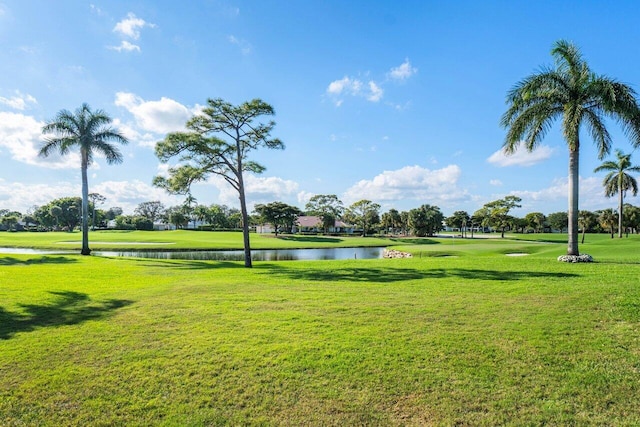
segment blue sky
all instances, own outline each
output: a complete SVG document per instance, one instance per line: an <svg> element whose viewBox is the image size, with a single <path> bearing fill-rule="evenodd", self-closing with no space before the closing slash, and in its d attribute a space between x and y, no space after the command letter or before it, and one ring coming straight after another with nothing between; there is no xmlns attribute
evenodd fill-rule
<svg viewBox="0 0 640 427"><path fill-rule="evenodd" d="M346 205L368 198L388 209L408 210L426 203L439 206L446 216L459 209L472 213L487 202L512 194L521 196L523 206L515 215L536 211L547 213L567 210L568 151L556 124L537 151L506 157L499 152L506 132L499 126L507 91L519 80L553 62L549 53L554 41L564 38L578 44L594 72L617 78L640 91L638 6L634 1L601 2L597 1L459 1L455 2L411 1L136 1L0 0L0 207L25 211L57 197L80 195L80 172L78 156L42 159L36 155L42 140L40 127L62 109L74 110L85 102L110 114L116 126L131 140L122 150L125 160L121 165L109 165L99 157L90 169L90 190L108 197L103 207L120 206L129 214L140 201L160 200L168 206L183 201L151 186L152 177L167 170L154 156L153 147L169 131L180 130L188 118L211 97L237 104L258 97L276 108L274 135L285 142L285 151L256 151L252 158L268 167L264 174L247 178L249 204L282 201L302 208L313 194L336 194ZM582 144L580 209L594 210L616 206L616 200L604 198L600 176L591 172L599 163L592 142L584 135ZM223 182L215 180L195 186L193 192L199 203L237 205L237 195ZM615 146L626 153L634 151L615 123L610 124ZM628 196L627 201L638 205L637 198ZM640 164L640 153L631 158Z"/></svg>

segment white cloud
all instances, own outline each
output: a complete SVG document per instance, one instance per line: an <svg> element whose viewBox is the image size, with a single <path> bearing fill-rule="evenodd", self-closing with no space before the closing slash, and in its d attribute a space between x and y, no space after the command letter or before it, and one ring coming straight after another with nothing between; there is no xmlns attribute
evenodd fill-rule
<svg viewBox="0 0 640 427"><path fill-rule="evenodd" d="M0 207L7 209L14 210L26 214L29 209L35 205L40 206L45 204L56 198L67 197L80 196L81 192L81 187L80 182L73 184L65 182L61 182L44 184L26 184L19 182L10 182L0 179Z"/></svg>
<svg viewBox="0 0 640 427"><path fill-rule="evenodd" d="M138 180L130 181L107 181L92 185L90 184L90 191L99 193L107 198L107 206L117 206L122 207L125 213L131 214L138 204L146 201L157 200L161 201L166 206L181 204L185 200L183 196L170 195L164 190Z"/></svg>
<svg viewBox="0 0 640 427"><path fill-rule="evenodd" d="M0 112L0 148L5 148L9 150L13 159L27 164L40 166L57 169L72 168L79 168L80 162L79 155L75 152L71 152L63 158L56 153L52 153L48 158L42 158L38 156L39 151L44 141L41 130L44 123L36 120L32 117L16 113Z"/></svg>
<svg viewBox="0 0 640 427"><path fill-rule="evenodd" d="M413 75L418 71L417 68L412 67L408 59L405 59L405 62L400 65L400 66L392 68L389 73L389 77L394 80L400 81L404 81Z"/></svg>
<svg viewBox="0 0 640 427"><path fill-rule="evenodd" d="M22 94L20 91L16 90L14 96L10 98L0 97L0 104L4 104L14 109L22 111L26 109L29 104L37 104L37 100L29 94Z"/></svg>
<svg viewBox="0 0 640 427"><path fill-rule="evenodd" d="M25 213L34 205L42 206L55 198L81 196L81 181L75 182L59 182L43 184L26 184L19 182L10 182L0 179L0 207ZM173 196L161 189L138 180L131 181L108 181L94 184L89 181L89 191L98 193L106 197L105 208L116 206L122 207L126 214L132 214L139 203L154 200L160 200L165 206L180 205L184 200L183 196Z"/></svg>
<svg viewBox="0 0 640 427"><path fill-rule="evenodd" d="M146 101L132 93L122 92L118 92L116 95L115 105L125 108L134 116L136 123L142 130L156 134L161 134L171 132L184 130L186 121L192 117L194 113L198 110L198 106L191 110L174 100L169 98L163 97L158 101Z"/></svg>
<svg viewBox="0 0 640 427"><path fill-rule="evenodd" d="M245 192L248 205L251 207L258 203L269 203L275 201L282 201L287 203L287 200L298 196L299 191L299 187L296 182L276 177L264 177L248 174L244 176ZM221 178L216 177L209 180L209 182L220 190L220 199L222 204L238 205L238 193L225 181Z"/></svg>
<svg viewBox="0 0 640 427"><path fill-rule="evenodd" d="M491 180L490 181L490 185L495 186L501 186L503 185L502 181L501 181L497 179L493 179Z"/></svg>
<svg viewBox="0 0 640 427"><path fill-rule="evenodd" d="M144 20L140 18L137 18L135 14L129 12L126 18L117 23L113 30L115 32L123 36L137 41L140 37L140 30L145 27L155 28L155 24L149 23Z"/></svg>
<svg viewBox="0 0 640 427"><path fill-rule="evenodd" d="M243 55L247 55L251 53L252 51L252 47L250 43L249 43L245 40L236 38L235 36L231 35L229 36L228 37L228 41L232 44L236 45L240 48Z"/></svg>
<svg viewBox="0 0 640 427"><path fill-rule="evenodd" d="M509 194L514 194L522 198L523 210L528 212L532 209L541 211L540 206L552 205L557 206L558 202L563 202L563 208L554 210L566 210L568 199L568 177L555 179L549 187L536 191L513 191ZM595 177L581 178L579 182L579 210L596 210L613 207L616 203L615 199L605 197L601 178Z"/></svg>
<svg viewBox="0 0 640 427"><path fill-rule="evenodd" d="M346 76L341 79L335 80L328 85L326 91L334 100L335 105L339 107L345 101L340 96L347 95L358 97L363 97L371 102L377 102L382 98L384 91L375 81L370 80L366 86L366 90L362 81L356 78Z"/></svg>
<svg viewBox="0 0 640 427"><path fill-rule="evenodd" d="M382 98L383 94L383 90L373 81L369 81L369 85L370 93L367 97L367 101L368 100L372 102L377 102Z"/></svg>
<svg viewBox="0 0 640 427"><path fill-rule="evenodd" d="M128 124L124 123L119 119L113 119L113 127L119 131L128 141L136 143L141 146L154 148L159 138L153 134L148 132L144 133L139 132Z"/></svg>
<svg viewBox="0 0 640 427"><path fill-rule="evenodd" d="M169 176L169 170L171 166L167 163L159 163L157 169L157 174L160 176L168 178Z"/></svg>
<svg viewBox="0 0 640 427"><path fill-rule="evenodd" d="M503 150L499 150L493 153L487 160L488 162L501 167L512 166L531 166L550 158L554 154L554 149L548 146L543 145L538 147L532 152L527 151L523 146L522 142L514 153L509 155L505 154Z"/></svg>
<svg viewBox="0 0 640 427"><path fill-rule="evenodd" d="M358 95L360 92L362 87L362 83L360 80L354 79L346 76L340 80L336 80L330 83L327 89L327 92L334 95L340 95L344 92L353 95Z"/></svg>
<svg viewBox="0 0 640 427"><path fill-rule="evenodd" d="M139 46L131 43L125 40L123 40L119 46L108 46L108 49L115 50L119 52L126 51L130 52L132 51L136 51L140 52L141 50Z"/></svg>
<svg viewBox="0 0 640 427"><path fill-rule="evenodd" d="M297 200L300 206L305 206L309 201L315 194L310 192L304 191L300 191L297 195Z"/></svg>
<svg viewBox="0 0 640 427"><path fill-rule="evenodd" d="M456 186L461 174L461 169L456 165L451 165L435 170L431 170L417 166L408 166L392 171L385 171L369 180L362 180L351 187L344 193L343 200L348 204L363 199L367 199L382 202L409 199L418 200L423 203L440 204L452 201L467 199L468 195Z"/></svg>

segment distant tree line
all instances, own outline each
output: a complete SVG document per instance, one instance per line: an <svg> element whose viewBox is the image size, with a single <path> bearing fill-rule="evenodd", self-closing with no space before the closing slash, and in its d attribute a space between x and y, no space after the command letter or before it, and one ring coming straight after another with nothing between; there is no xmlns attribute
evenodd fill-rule
<svg viewBox="0 0 640 427"><path fill-rule="evenodd" d="M487 203L471 214L465 211L455 211L451 216L445 217L438 206L426 204L406 212L391 208L382 214L380 205L368 200L360 200L345 208L336 195L315 195L306 205L304 210L279 201L266 204L257 204L249 218L250 227L271 223L275 233L291 233L299 217L305 215L320 217L319 232L327 234L337 219L353 226L354 232L364 236L369 235L433 236L447 228L459 233L463 237L473 237L473 233L493 231L497 232L532 233L566 232L568 225L568 212L555 212L546 215L540 212L531 212L522 217L510 215L511 210L520 206L521 198L510 196ZM131 215L124 215L121 207L98 208L96 204L105 202L105 197L92 192L89 196L89 223L92 229L153 230L155 224L165 224L177 229L192 228L205 231L242 229L242 218L240 210L219 204L199 205L192 196L188 196L183 204L167 207L159 201L149 201L140 203ZM55 199L44 205L32 207L25 213L0 208L0 231L71 231L79 228L82 222L81 197L64 197ZM623 207L622 230L617 210L611 209L593 211L579 210L579 228L583 240L585 233L633 234L640 231L640 207L625 203Z"/></svg>

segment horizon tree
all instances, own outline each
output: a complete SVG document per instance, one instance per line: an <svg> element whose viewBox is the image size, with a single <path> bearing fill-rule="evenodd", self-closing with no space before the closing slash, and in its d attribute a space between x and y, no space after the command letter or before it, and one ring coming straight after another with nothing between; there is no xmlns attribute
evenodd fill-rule
<svg viewBox="0 0 640 427"><path fill-rule="evenodd" d="M55 222L56 228L57 230L59 227L59 220L63 213L63 209L59 206L55 205L52 205L49 210L49 214L55 218Z"/></svg>
<svg viewBox="0 0 640 427"><path fill-rule="evenodd" d="M631 163L631 154L624 154L621 150L617 149L615 153L617 161L609 160L594 169L594 173L602 171L609 171L603 180L603 185L606 197L612 197L618 193L618 236L622 239L623 229L623 212L624 198L627 191L630 191L634 197L638 194L638 185L637 180L628 172L640 172L640 166L633 166Z"/></svg>
<svg viewBox="0 0 640 427"><path fill-rule="evenodd" d="M319 216L322 222L324 233L326 234L329 228L334 226L336 221L344 211L343 204L335 194L323 195L325 194L317 194L310 198L310 200L306 203L305 208L307 215Z"/></svg>
<svg viewBox="0 0 640 427"><path fill-rule="evenodd" d="M275 236L278 237L278 230L281 226L290 232L298 216L302 213L300 209L282 202L278 201L266 204L257 204L254 209L259 215L264 222L271 223L274 227Z"/></svg>
<svg viewBox="0 0 640 427"><path fill-rule="evenodd" d="M155 153L164 164L174 157L178 157L179 165L169 168L169 177L155 176L153 184L164 189L173 194L190 194L191 185L196 182L204 181L212 175L220 176L237 191L241 208L245 267L252 268L249 228L249 217L247 208L244 176L245 172L260 174L266 168L255 161L248 160L248 153L261 147L273 149L284 149L284 144L278 139L269 137L276 122L254 123L256 119L262 116L273 116L275 112L272 106L259 99L255 99L236 106L221 99L208 99L207 104L202 111L186 122L187 131L170 133L161 141L156 144Z"/></svg>
<svg viewBox="0 0 640 427"><path fill-rule="evenodd" d="M121 163L123 159L121 152L110 142L116 142L124 145L129 142L122 134L108 126L112 121L111 117L102 110L92 111L87 103L83 103L74 113L67 110L61 110L54 119L43 126L42 133L53 135L46 138L44 143L39 152L40 157L48 157L52 152L57 152L61 155L66 155L74 148L79 149L81 164L82 194L82 244L81 255L90 255L88 236L89 199L87 170L93 161L95 153L104 156L108 164Z"/></svg>
<svg viewBox="0 0 640 427"><path fill-rule="evenodd" d="M485 204L483 207L486 208L485 214L487 215L483 222L484 227L484 222L501 229L501 238L504 238L506 228L510 226L511 220L514 218L508 214L513 208L520 208L521 197L509 195L501 199L499 199Z"/></svg>
<svg viewBox="0 0 640 427"><path fill-rule="evenodd" d="M527 225L533 229L535 233L540 233L544 230L544 226L547 219L543 213L539 212L531 212L526 214L524 219Z"/></svg>
<svg viewBox="0 0 640 427"><path fill-rule="evenodd" d="M640 207L635 206L627 203L625 203L623 207L624 216L625 222L624 224L627 236L630 228L632 233L637 233L640 222Z"/></svg>
<svg viewBox="0 0 640 427"><path fill-rule="evenodd" d="M608 228L610 230L610 234L612 239L614 238L615 230L616 225L618 221L618 216L615 210L611 208L605 209L597 212L598 214L598 220L601 227L605 230Z"/></svg>
<svg viewBox="0 0 640 427"><path fill-rule="evenodd" d="M439 207L434 205L425 204L417 208L413 209L409 211L409 225L413 233L418 237L433 236L443 228L444 215L441 212Z"/></svg>
<svg viewBox="0 0 640 427"><path fill-rule="evenodd" d="M362 227L362 237L366 237L367 232L372 225L379 223L380 219L379 214L380 205L372 201L363 199L354 203L347 208L344 215L347 222L354 223Z"/></svg>
<svg viewBox="0 0 640 427"><path fill-rule="evenodd" d="M134 210L134 214L145 218L153 223L158 220L163 216L166 209L163 203L158 200L152 201L140 202Z"/></svg>
<svg viewBox="0 0 640 427"><path fill-rule="evenodd" d="M567 227L568 221L568 214L564 210L560 212L555 212L548 215L547 218L548 223L551 228L560 230L561 234Z"/></svg>
<svg viewBox="0 0 640 427"><path fill-rule="evenodd" d="M381 216L381 226L385 229L385 233L390 230L393 235L398 229L402 227L402 220L401 215L399 211L393 208L392 208L387 212L383 213Z"/></svg>
<svg viewBox="0 0 640 427"><path fill-rule="evenodd" d="M508 109L501 118L501 125L508 130L502 150L507 154L513 154L521 144L529 151L533 151L541 142L555 121L560 120L563 135L569 150L568 209L568 255L579 255L578 242L579 170L580 132L583 127L595 142L600 160L609 153L611 146L611 137L604 122L608 118L616 120L635 146L640 145L640 111L635 91L629 86L606 76L594 74L575 45L565 40L560 40L554 43L551 53L555 61L555 68L546 68L519 81L507 94Z"/></svg>
<svg viewBox="0 0 640 427"><path fill-rule="evenodd" d="M597 223L598 219L596 214L590 211L586 210L579 211L578 222L579 225L582 230L582 236L581 243L584 244L585 236L586 232Z"/></svg>
<svg viewBox="0 0 640 427"><path fill-rule="evenodd" d="M95 230L96 222L96 204L98 203L102 204L106 201L106 197L98 193L90 193L89 192L88 197L92 203L93 212L92 215L92 229Z"/></svg>
<svg viewBox="0 0 640 427"><path fill-rule="evenodd" d="M449 227L454 228L458 228L461 232L462 238L466 237L466 229L470 222L471 218L467 211L455 211L451 216L446 218L445 222Z"/></svg>

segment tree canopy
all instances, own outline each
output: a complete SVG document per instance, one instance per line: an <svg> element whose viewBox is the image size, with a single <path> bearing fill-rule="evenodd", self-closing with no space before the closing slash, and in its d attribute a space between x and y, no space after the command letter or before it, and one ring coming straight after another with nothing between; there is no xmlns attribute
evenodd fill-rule
<svg viewBox="0 0 640 427"><path fill-rule="evenodd" d="M501 125L507 129L503 150L508 154L514 153L523 143L525 149L532 151L539 145L556 120L561 121L562 132L569 150L568 255L579 255L578 244L578 219L580 130L584 127L596 144L600 159L610 152L611 144L611 137L606 127L606 119L611 118L617 121L635 146L640 145L640 112L635 92L631 87L606 76L598 75L592 71L576 46L564 40L559 40L554 45L551 53L555 61L555 68L546 68L521 80L508 92L507 99L508 108L501 120Z"/></svg>
<svg viewBox="0 0 640 427"><path fill-rule="evenodd" d="M64 155L68 154L73 148L79 149L81 161L82 197L81 207L82 211L82 244L81 255L90 255L88 237L89 199L87 170L96 154L103 156L108 164L121 163L124 158L116 146L112 142L127 144L128 140L116 130L108 126L113 121L103 110L92 111L88 104L84 103L73 113L67 110L61 110L54 119L43 126L42 133L48 135L39 152L40 156L47 157L54 152Z"/></svg>
<svg viewBox="0 0 640 427"><path fill-rule="evenodd" d="M168 169L168 176L155 176L154 184L174 194L188 194L193 183L207 180L211 175L220 177L237 191L241 208L245 262L245 267L252 267L249 231L249 218L247 208L244 172L261 173L266 167L248 158L249 153L261 147L272 149L284 149L284 144L279 139L269 136L275 124L274 120L263 123L256 121L263 116L273 116L275 112L272 106L259 99L255 99L236 106L221 99L208 99L206 107L186 123L187 131L169 133L164 140L157 143L155 150L157 156L164 163L176 157L179 164Z"/></svg>
<svg viewBox="0 0 640 427"><path fill-rule="evenodd" d="M276 237L278 234L278 230L281 228L290 232L296 220L301 213L300 209L294 206L291 206L282 202L276 202L278 201L267 204L258 204L255 206L255 210L265 222L270 223L274 226L274 230Z"/></svg>
<svg viewBox="0 0 640 427"><path fill-rule="evenodd" d="M609 160L595 168L594 172L607 171L608 173L603 180L603 185L606 197L612 197L618 193L618 225L619 237L622 237L623 231L623 210L624 200L626 192L630 191L634 197L638 194L638 185L636 180L629 172L640 172L640 167L631 165L631 154L625 154L620 150L616 150L615 154L617 159L615 161Z"/></svg>

